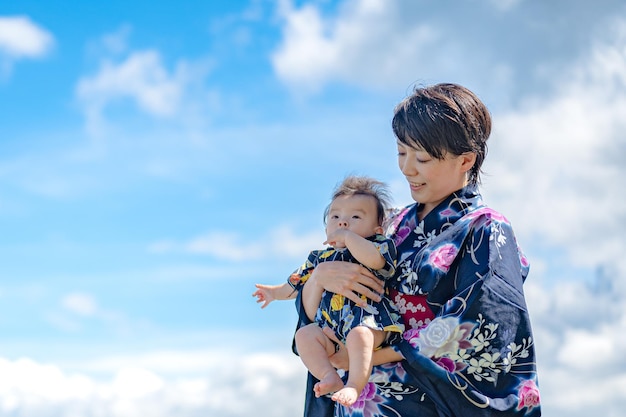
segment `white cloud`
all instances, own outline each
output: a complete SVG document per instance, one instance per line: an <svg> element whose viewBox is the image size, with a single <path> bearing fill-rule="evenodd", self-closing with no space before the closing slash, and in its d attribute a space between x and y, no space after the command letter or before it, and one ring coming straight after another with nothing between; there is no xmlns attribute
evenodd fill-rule
<svg viewBox="0 0 626 417"><path fill-rule="evenodd" d="M81 292L72 292L63 296L59 302L59 307L46 312L44 316L47 322L51 324L56 328L65 332L72 333L82 332L86 330L91 331L97 328L102 332L112 335L126 335L145 330L152 327L152 324L141 320L129 318L124 312L109 309L101 307L93 295Z"/></svg>
<svg viewBox="0 0 626 417"><path fill-rule="evenodd" d="M221 259L226 259L234 261L240 261L248 259L257 259L261 256L263 251L261 243L250 242L235 234L226 232L214 232L206 235L194 238L184 245L184 251L189 253L206 255L215 257Z"/></svg>
<svg viewBox="0 0 626 417"><path fill-rule="evenodd" d="M4 17L0 16L0 53L5 54L14 59L26 57L29 58L37 58L43 56L49 52L54 43L54 38L49 32L36 24L28 17L24 16L8 17Z"/></svg>
<svg viewBox="0 0 626 417"><path fill-rule="evenodd" d="M598 331L591 331L575 329L566 330L562 348L560 350L557 358L560 362L574 370L592 370L599 367L611 364L616 354L618 353L613 338ZM580 359L585 357L585 361Z"/></svg>
<svg viewBox="0 0 626 417"><path fill-rule="evenodd" d="M42 406L49 402L65 401L71 398L85 398L90 386L93 386L86 377L77 375L65 375L57 366L46 364L39 364L30 359L19 359L15 361L0 358L0 408L5 412L14 412L27 402L35 406Z"/></svg>
<svg viewBox="0 0 626 417"><path fill-rule="evenodd" d="M152 372L138 367L121 368L117 373L112 383L112 391L121 394L132 399L144 397L157 392L163 388L165 384L163 379Z"/></svg>
<svg viewBox="0 0 626 417"><path fill-rule="evenodd" d="M104 61L98 73L91 77L85 77L79 80L76 91L79 100L85 105L85 109L89 122L97 124L101 123L102 112L111 102L121 99L129 99L145 112L158 117L171 116L178 110L185 80L178 74L170 74L164 66L160 54L152 49L133 53L121 62Z"/></svg>
<svg viewBox="0 0 626 417"><path fill-rule="evenodd" d="M55 365L41 364L29 359L8 360L0 358L0 413L4 415L27 415L31 417L65 416L78 415L85 417L112 415L119 417L144 415L154 417L180 417L201 415L278 417L301 414L304 391L305 372L298 359L289 353L277 354L233 355L232 351L203 352L214 360L192 376L179 372L175 375L162 375L156 370L136 365L142 362L142 356L135 357L135 365L118 367L107 377L94 377L82 372L67 372ZM183 352L173 356L159 355L160 365L185 356ZM196 359L201 356L191 355Z"/></svg>
<svg viewBox="0 0 626 417"><path fill-rule="evenodd" d="M77 314L83 316L92 316L97 312L98 308L97 303L92 295L81 293L72 293L65 296L62 300L62 306L69 311Z"/></svg>
<svg viewBox="0 0 626 417"><path fill-rule="evenodd" d="M286 2L280 10L285 23L283 42L271 57L278 77L295 88L315 91L328 82L339 81L350 84L379 87L392 85L405 87L413 81L420 62L428 58L422 56L423 48L442 41L441 34L435 27L424 22L414 21L407 23L402 20L403 7L400 2L377 0L346 1L336 18L324 18L316 6L308 3L298 10Z"/></svg>
<svg viewBox="0 0 626 417"><path fill-rule="evenodd" d="M623 158L626 154L626 141L624 137L626 106L626 50L622 47L626 41L626 21L617 21L610 40L597 44L590 56L584 56L572 72L555 75L558 80L555 97L527 99L518 112L496 115L494 135L486 165L486 188L492 200L511 216L518 230L523 232L526 239L543 238L545 244L560 246L568 255L571 263L584 266L613 265L626 250L624 235L626 229L622 220L626 214L626 201L623 197L624 188L621 180L626 174Z"/></svg>
<svg viewBox="0 0 626 417"><path fill-rule="evenodd" d="M27 58L33 59L42 57L49 53L54 45L54 38L52 34L43 28L32 22L30 18L26 16L0 16L0 76L8 76L11 72L14 64L17 60Z"/></svg>
<svg viewBox="0 0 626 417"><path fill-rule="evenodd" d="M132 109L136 109L157 121L165 121L179 123L188 129L192 123L195 127L204 126L207 118L221 105L219 94L208 89L205 84L206 77L213 65L212 59L202 58L193 60L177 59L170 66L167 58L156 48L133 50L130 37L133 28L129 25L122 25L117 31L105 34L89 44L88 52L89 58L97 60L97 68L95 72L81 77L77 82L75 88L75 96L85 115L88 132L97 137L104 137L109 125L105 112L130 104Z"/></svg>
<svg viewBox="0 0 626 417"><path fill-rule="evenodd" d="M186 242L178 242L171 240L161 240L149 245L148 251L157 253L178 252L214 257L222 260L236 262L246 260L251 261L271 257L301 257L306 257L310 250L324 247L323 243L325 239L323 230L315 231L302 234L298 234L288 226L282 224L265 236L257 236L254 240L234 232L223 231L216 231L193 238Z"/></svg>
<svg viewBox="0 0 626 417"><path fill-rule="evenodd" d="M132 27L127 24L126 25L122 25L118 31L108 34L103 36L101 42L106 51L108 51L113 54L120 54L126 52L128 48L128 39L132 31Z"/></svg>
<svg viewBox="0 0 626 417"><path fill-rule="evenodd" d="M623 409L626 404L626 375L606 375L590 379L587 374L579 375L563 368L558 369L549 369L539 381L542 392L543 408L545 415L563 415L581 417L595 415L618 417L623 415ZM550 386L550 390L545 388ZM548 410L553 412L546 412Z"/></svg>

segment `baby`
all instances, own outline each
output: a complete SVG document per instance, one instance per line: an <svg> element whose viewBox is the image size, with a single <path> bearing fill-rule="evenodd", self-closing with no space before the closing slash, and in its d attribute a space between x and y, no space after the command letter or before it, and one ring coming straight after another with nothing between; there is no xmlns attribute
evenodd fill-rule
<svg viewBox="0 0 626 417"><path fill-rule="evenodd" d="M372 352L384 343L391 344L399 340L404 329L399 315L384 296L380 302L374 302L362 297L367 303L362 307L338 294L324 292L314 322L299 329L295 336L297 352L308 369L319 381L314 387L316 397L332 393L331 399L348 407L355 403L368 380L372 369ZM394 275L396 251L393 241L384 237L382 225L389 200L387 188L383 183L367 177L349 176L334 191L331 202L325 212L327 249L311 251L306 262L281 285L256 285L257 290L253 294L264 309L271 301L295 298L314 269L320 262L343 261L359 263L371 270L377 278L384 280ZM329 356L335 353L336 345L321 331L324 326L330 327L341 342L345 344L349 359L348 379L345 385L334 367L330 363Z"/></svg>

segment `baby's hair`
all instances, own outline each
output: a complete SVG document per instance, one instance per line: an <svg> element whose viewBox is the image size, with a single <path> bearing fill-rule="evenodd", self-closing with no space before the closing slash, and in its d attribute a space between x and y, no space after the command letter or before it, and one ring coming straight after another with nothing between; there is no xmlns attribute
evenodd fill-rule
<svg viewBox="0 0 626 417"><path fill-rule="evenodd" d="M382 225L387 211L391 206L391 196L387 185L382 182L366 176L356 176L352 175L346 177L342 182L337 185L332 195L331 202L341 196L364 195L373 197L376 201L378 224ZM330 208L330 203L324 211L324 223L326 221Z"/></svg>

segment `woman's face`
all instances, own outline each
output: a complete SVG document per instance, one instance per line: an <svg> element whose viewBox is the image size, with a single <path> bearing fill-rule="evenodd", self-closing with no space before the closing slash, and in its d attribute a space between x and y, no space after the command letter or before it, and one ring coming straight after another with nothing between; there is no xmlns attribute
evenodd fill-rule
<svg viewBox="0 0 626 417"><path fill-rule="evenodd" d="M459 156L447 154L444 159L436 159L423 150L410 147L398 141L398 159L399 167L409 183L412 197L415 201L424 205L421 215L422 218L452 193L464 187L467 182L467 173L473 165L475 160L475 153L466 153Z"/></svg>

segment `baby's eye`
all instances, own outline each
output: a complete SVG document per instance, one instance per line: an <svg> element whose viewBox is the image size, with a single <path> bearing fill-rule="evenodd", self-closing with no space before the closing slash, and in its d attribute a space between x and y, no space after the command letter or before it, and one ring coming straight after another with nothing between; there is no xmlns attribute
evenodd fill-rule
<svg viewBox="0 0 626 417"><path fill-rule="evenodd" d="M352 218L355 219L361 219L361 216L357 215L353 215Z"/></svg>

